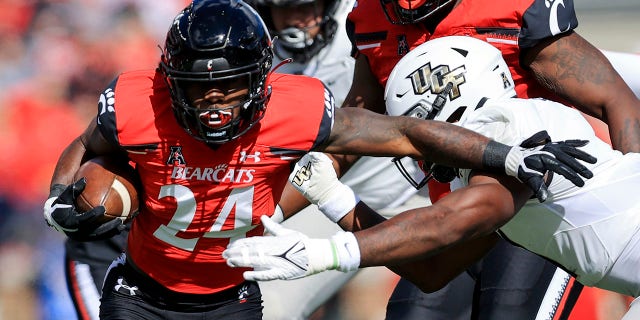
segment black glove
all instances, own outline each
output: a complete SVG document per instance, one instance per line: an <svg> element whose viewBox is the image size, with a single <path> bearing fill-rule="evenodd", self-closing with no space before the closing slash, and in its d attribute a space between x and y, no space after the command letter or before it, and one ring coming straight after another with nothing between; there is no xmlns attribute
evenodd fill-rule
<svg viewBox="0 0 640 320"><path fill-rule="evenodd" d="M589 154L576 148L584 146L590 141L586 140L569 140L557 142L551 142L551 138L546 131L540 131L522 142L519 147L513 147L507 156L507 159L505 167L509 175L509 168L514 169L515 177L520 181L528 185L534 192L540 202L545 201L548 196L548 191L547 186L544 181L544 175L549 171L560 174L577 186L581 187L585 185L581 177L590 178L594 175L590 170L578 161L579 159L588 163L594 163L598 160Z"/></svg>
<svg viewBox="0 0 640 320"><path fill-rule="evenodd" d="M86 185L86 179L83 178L68 186L58 185L53 187L49 197L44 206L44 216L48 225L72 239L79 241L89 241L106 239L120 233L126 228L121 219L113 219L104 223L100 222L104 216L105 210L104 206L98 206L86 212L82 213L77 212L74 204L75 200L82 192Z"/></svg>

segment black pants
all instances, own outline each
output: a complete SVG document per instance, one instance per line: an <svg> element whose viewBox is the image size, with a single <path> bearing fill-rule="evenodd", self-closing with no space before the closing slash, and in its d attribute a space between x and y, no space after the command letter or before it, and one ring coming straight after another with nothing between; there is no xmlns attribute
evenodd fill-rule
<svg viewBox="0 0 640 320"><path fill-rule="evenodd" d="M106 273L109 266L114 259L121 255L125 248L128 231L126 231L107 240L84 242L80 242L69 239L65 241L65 274L67 287L79 320L97 320L98 316L101 290Z"/></svg>
<svg viewBox="0 0 640 320"><path fill-rule="evenodd" d="M218 319L262 319L262 300L260 291L256 282L245 282L237 286L217 293L201 295L197 294L184 294L172 291L164 287L146 275L136 270L127 263L122 263L110 269L106 277L103 289L100 310L100 319L107 320L141 320L164 319L170 320L177 319L195 320Z"/></svg>
<svg viewBox="0 0 640 320"><path fill-rule="evenodd" d="M386 319L392 320L397 319L410 320L414 319L445 320L454 320L485 319L490 320L535 319L550 282L557 268L554 264L524 249L512 245L505 240L501 240L486 256L439 291L428 294L422 292L407 280L401 279L389 300ZM552 292L561 297L563 292Z"/></svg>

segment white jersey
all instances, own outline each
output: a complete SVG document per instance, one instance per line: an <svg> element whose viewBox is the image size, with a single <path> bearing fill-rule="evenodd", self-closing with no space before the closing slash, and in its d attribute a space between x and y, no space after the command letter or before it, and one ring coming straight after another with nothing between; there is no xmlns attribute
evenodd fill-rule
<svg viewBox="0 0 640 320"><path fill-rule="evenodd" d="M304 63L291 62L278 67L277 71L281 73L301 74L317 78L323 81L333 94L337 106L341 106L350 88L352 82L355 62L350 53L352 47L347 35L345 27L346 18L355 1L351 0L346 0L342 5L342 13L335 18L339 25L333 40L329 43L317 54ZM340 180L354 190L365 203L374 209L393 208L400 205L417 192L399 172L391 161L392 158L382 157L362 157L352 166ZM420 181L423 175L413 160L406 158L401 160L406 169ZM275 55L273 65L276 66L282 61Z"/></svg>
<svg viewBox="0 0 640 320"><path fill-rule="evenodd" d="M577 187L560 175L555 174L549 187L550 195L546 202L540 203L535 199L530 200L511 220L500 229L507 238L529 250L558 263L575 276L581 283L634 296L640 296L640 202L636 198L640 185L640 154L634 153L624 155L597 138L590 126L576 110L551 101L540 99L510 99L506 100L488 100L485 105L470 115L461 125L505 144L516 145L540 130L547 130L553 141L573 139L585 139L591 142L581 149L598 158L597 164L585 164L594 174L594 178L586 180L584 188ZM464 186L468 183L469 170L461 170L461 181Z"/></svg>

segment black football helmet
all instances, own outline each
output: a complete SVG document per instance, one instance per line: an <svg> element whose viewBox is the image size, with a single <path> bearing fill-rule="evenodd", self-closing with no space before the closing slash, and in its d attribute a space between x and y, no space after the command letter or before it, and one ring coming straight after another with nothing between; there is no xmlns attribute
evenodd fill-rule
<svg viewBox="0 0 640 320"><path fill-rule="evenodd" d="M274 43L275 54L281 59L292 58L294 62L305 63L319 52L324 47L331 42L336 33L338 26L337 20L339 15L344 14L344 11L351 9L348 5L348 1L344 0L325 0L322 18L319 24L320 31L315 37L311 37L308 32L308 28L300 28L292 27L279 31L275 30L271 14L270 7L293 7L308 4L315 4L317 0L249 0L247 2L253 5L263 18L271 34L278 39Z"/></svg>
<svg viewBox="0 0 640 320"><path fill-rule="evenodd" d="M264 23L258 14L251 6L240 0L195 0L177 15L167 35L160 66L170 91L174 113L179 124L192 136L209 144L220 144L238 138L260 121L264 114L270 91L266 84L273 57L271 38ZM213 83L223 81L237 82L240 80L248 85L249 93L246 100L238 104L221 109L214 108L198 109L189 102L185 95L185 88L190 85L206 82ZM239 116L233 118L234 110L240 108Z"/></svg>
<svg viewBox="0 0 640 320"><path fill-rule="evenodd" d="M387 19L394 24L413 24L424 20L432 16L439 11L454 4L455 0L380 0L382 6Z"/></svg>

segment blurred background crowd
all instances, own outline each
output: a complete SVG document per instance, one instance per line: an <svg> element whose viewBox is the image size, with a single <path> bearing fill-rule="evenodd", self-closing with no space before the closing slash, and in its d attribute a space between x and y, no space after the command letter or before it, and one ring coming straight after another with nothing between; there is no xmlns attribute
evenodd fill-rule
<svg viewBox="0 0 640 320"><path fill-rule="evenodd" d="M56 161L63 148L84 129L90 118L96 115L98 95L119 71L133 69L154 68L157 64L161 45L173 17L188 1L181 0L0 0L0 137L0 148L9 152L7 161L0 169L0 288L0 319L75 319L64 283L63 264L63 236L48 228L42 218L42 204L48 194L48 185Z"/></svg>
<svg viewBox="0 0 640 320"><path fill-rule="evenodd" d="M42 206L48 194L48 185L57 158L64 147L83 130L89 119L95 115L98 94L122 70L155 68L166 31L176 13L189 2L182 0L0 0L0 149L8 152L0 169L0 319L74 319L75 315L64 283L63 262L63 236L48 228L42 219ZM637 0L622 0L601 4L597 1L576 0L576 8L581 24L577 31L601 49L640 52L640 39L637 18L640 8ZM387 298L382 296L382 312Z"/></svg>

